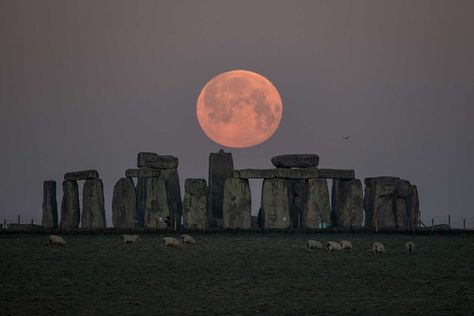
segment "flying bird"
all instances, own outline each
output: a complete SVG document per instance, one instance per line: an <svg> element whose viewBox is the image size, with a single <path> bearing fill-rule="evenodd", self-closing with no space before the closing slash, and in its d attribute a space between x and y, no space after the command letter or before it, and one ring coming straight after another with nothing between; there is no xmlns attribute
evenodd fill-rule
<svg viewBox="0 0 474 316"><path fill-rule="evenodd" d="M344 140L348 140L350 136L344 136L342 137Z"/></svg>

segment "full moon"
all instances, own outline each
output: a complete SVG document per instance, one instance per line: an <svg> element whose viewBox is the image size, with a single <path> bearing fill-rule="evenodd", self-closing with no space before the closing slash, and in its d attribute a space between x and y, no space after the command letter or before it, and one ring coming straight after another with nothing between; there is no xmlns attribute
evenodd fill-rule
<svg viewBox="0 0 474 316"><path fill-rule="evenodd" d="M196 109L198 121L205 134L216 143L233 148L246 148L262 143L271 137L278 127L282 116L282 103L281 98L277 90L271 82L263 76L253 72L244 70L234 70L222 73L211 79L203 88L198 98Z"/></svg>

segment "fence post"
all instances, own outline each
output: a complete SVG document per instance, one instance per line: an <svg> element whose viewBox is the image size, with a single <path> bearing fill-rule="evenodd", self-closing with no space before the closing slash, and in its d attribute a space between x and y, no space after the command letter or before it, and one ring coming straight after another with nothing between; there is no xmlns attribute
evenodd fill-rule
<svg viewBox="0 0 474 316"><path fill-rule="evenodd" d="M3 229L6 229L7 227L7 221L5 218L3 224Z"/></svg>
<svg viewBox="0 0 474 316"><path fill-rule="evenodd" d="M463 228L465 232L466 229L466 220L464 217L463 222Z"/></svg>
<svg viewBox="0 0 474 316"><path fill-rule="evenodd" d="M448 228L451 229L451 224L450 215L448 215Z"/></svg>
<svg viewBox="0 0 474 316"><path fill-rule="evenodd" d="M20 215L18 215L18 226L20 226Z"/></svg>
<svg viewBox="0 0 474 316"><path fill-rule="evenodd" d="M31 221L31 225L32 227L34 223L34 219L32 217Z"/></svg>
<svg viewBox="0 0 474 316"><path fill-rule="evenodd" d="M432 223L431 230L434 231L434 218L432 218Z"/></svg>

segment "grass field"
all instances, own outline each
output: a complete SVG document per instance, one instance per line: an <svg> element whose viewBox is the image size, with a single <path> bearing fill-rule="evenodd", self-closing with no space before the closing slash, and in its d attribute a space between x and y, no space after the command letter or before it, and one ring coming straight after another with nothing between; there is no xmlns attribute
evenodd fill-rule
<svg viewBox="0 0 474 316"><path fill-rule="evenodd" d="M192 314L209 315L284 315L322 314L341 315L355 314L380 315L421 314L426 315L474 315L474 235L386 235L362 234L220 233L222 234L193 234L199 244L170 249L163 248L162 235L155 234L145 235L135 244L120 244L120 235L65 235L67 244L64 248L47 245L47 235L0 235L0 315L70 315L74 314L121 315L188 315ZM345 239L353 241L353 252L336 253L329 255L325 252L304 249L307 238L322 241ZM375 240L385 244L386 255L375 256L367 251ZM403 244L410 239L417 244L417 252L411 256L404 253Z"/></svg>

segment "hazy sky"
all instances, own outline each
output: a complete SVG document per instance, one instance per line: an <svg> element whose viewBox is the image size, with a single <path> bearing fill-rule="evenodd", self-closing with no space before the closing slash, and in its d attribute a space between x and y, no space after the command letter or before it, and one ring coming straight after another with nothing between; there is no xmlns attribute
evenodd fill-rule
<svg viewBox="0 0 474 316"><path fill-rule="evenodd" d="M14 218L18 213L41 220L42 180L58 180L58 206L62 197L61 185L64 172L91 168L99 170L105 186L107 220L110 225L111 197L114 183L123 176L125 169L136 166L136 152L148 151L179 156L181 181L188 177L208 177L208 154L222 148L207 138L200 128L195 115L196 100L201 89L209 79L222 72L235 69L251 70L267 77L280 91L284 108L280 127L267 142L252 148L232 150L236 168L269 168L272 155L288 153L319 153L321 167L354 168L359 179L371 176L392 175L408 179L419 188L422 216L426 218L447 214L474 218L471 194L474 188L474 1L379 1L96 1L40 1L0 0L0 142L1 146L0 217Z"/></svg>

